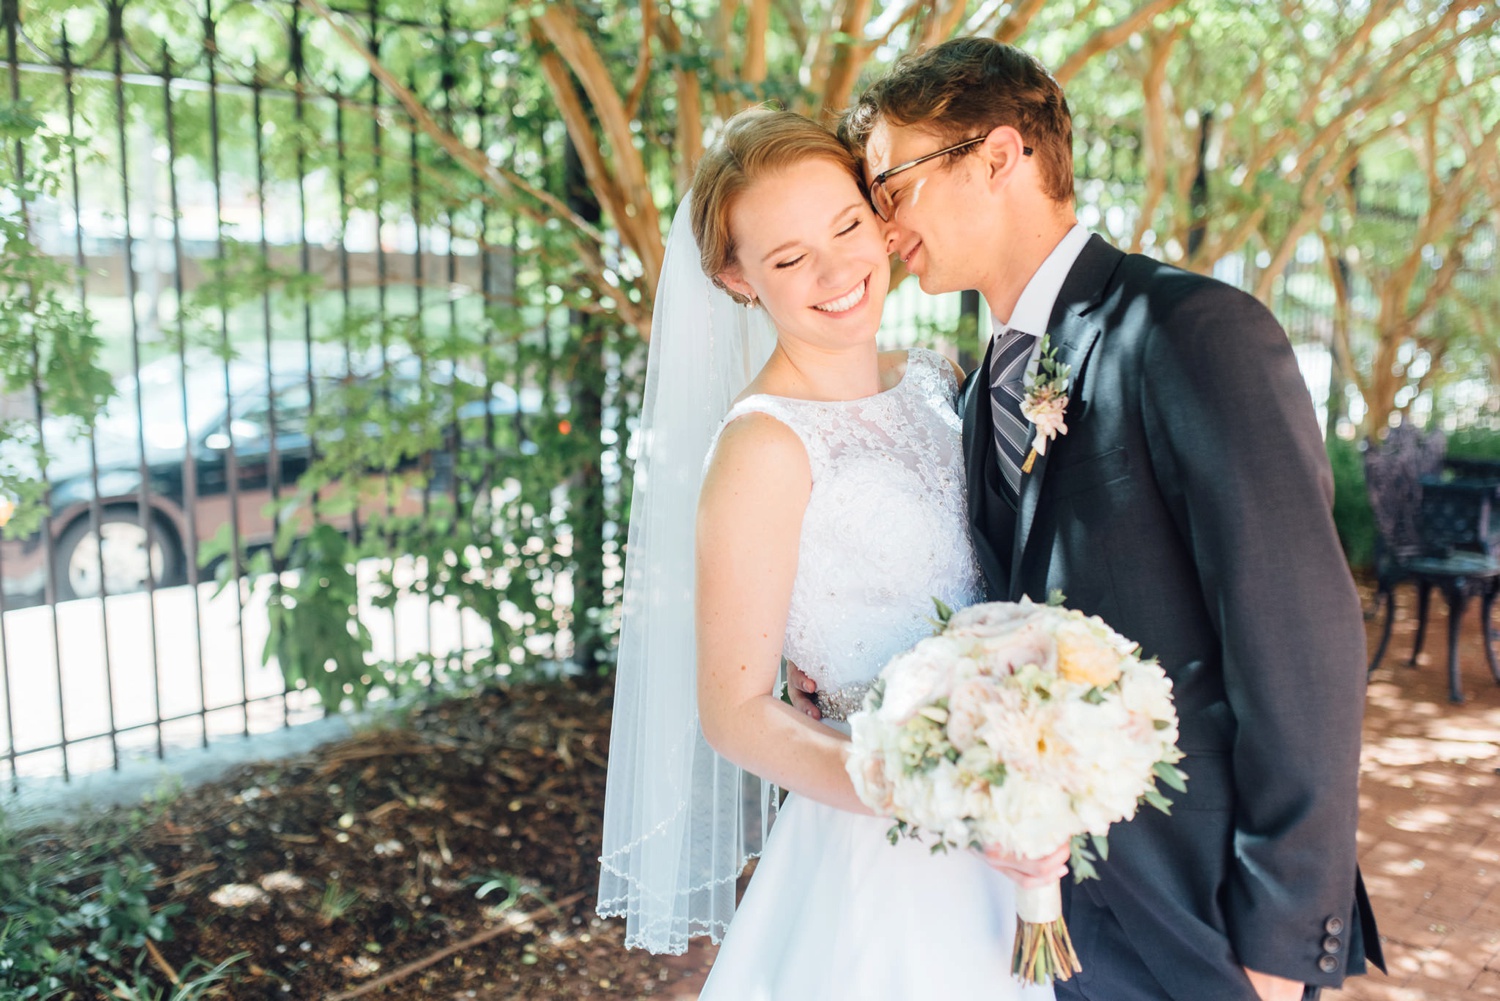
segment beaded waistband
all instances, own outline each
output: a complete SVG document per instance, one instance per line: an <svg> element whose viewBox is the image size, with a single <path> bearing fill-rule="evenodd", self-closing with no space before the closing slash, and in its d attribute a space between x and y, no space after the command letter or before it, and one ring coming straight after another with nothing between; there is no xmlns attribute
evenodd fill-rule
<svg viewBox="0 0 1500 1001"><path fill-rule="evenodd" d="M831 690L819 690L816 694L816 702L822 716L825 720L846 721L851 715L863 709L865 698L871 687L871 683L855 683Z"/></svg>

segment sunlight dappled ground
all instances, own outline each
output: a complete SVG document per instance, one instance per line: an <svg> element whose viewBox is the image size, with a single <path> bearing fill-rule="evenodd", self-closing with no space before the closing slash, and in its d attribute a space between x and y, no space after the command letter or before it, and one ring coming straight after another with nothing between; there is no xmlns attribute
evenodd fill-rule
<svg viewBox="0 0 1500 1001"><path fill-rule="evenodd" d="M1408 588L1402 591L1391 647L1369 690L1361 787L1360 861L1383 934L1390 974L1357 978L1327 998L1366 1001L1456 1001L1463 998L1500 997L1500 771L1500 692L1485 666L1477 609L1467 611L1461 643L1461 672L1466 704L1457 707L1446 700L1446 620L1441 601L1434 600L1425 653L1415 670L1406 666L1415 632L1414 597ZM1378 639L1377 622L1370 622L1371 643Z"/></svg>

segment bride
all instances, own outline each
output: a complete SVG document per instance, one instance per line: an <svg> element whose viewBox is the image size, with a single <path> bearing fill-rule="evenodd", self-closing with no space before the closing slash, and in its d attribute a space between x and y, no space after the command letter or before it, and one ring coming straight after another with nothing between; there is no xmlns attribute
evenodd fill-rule
<svg viewBox="0 0 1500 1001"><path fill-rule="evenodd" d="M651 341L627 564L625 605L607 788L599 913L627 918L627 945L680 954L693 934L723 941L702 999L1051 998L1050 988L1023 988L1010 977L1014 882L1043 883L1061 876L1066 851L1033 863L978 851L933 854L918 841L887 842L890 819L872 816L846 775L847 719L886 660L931 632L932 598L960 608L984 597L965 519L956 368L931 350L879 352L875 338L889 284L887 234L865 199L856 160L827 130L796 114L757 109L734 116L702 161L670 234ZM796 711L776 695L783 657L801 667L819 685L820 721ZM736 914L735 879L756 854L761 860Z"/></svg>

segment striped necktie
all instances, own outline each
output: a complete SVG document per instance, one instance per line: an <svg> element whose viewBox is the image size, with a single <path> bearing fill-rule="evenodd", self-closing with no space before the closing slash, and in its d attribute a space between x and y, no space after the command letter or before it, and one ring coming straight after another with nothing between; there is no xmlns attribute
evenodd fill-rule
<svg viewBox="0 0 1500 1001"><path fill-rule="evenodd" d="M1024 396L1024 379L1029 359L1037 338L1027 332L1011 330L1001 336L992 359L990 374L990 389L996 448L1001 468L1014 500L1019 497L1021 469L1031 428L1030 423L1022 414L1021 407Z"/></svg>

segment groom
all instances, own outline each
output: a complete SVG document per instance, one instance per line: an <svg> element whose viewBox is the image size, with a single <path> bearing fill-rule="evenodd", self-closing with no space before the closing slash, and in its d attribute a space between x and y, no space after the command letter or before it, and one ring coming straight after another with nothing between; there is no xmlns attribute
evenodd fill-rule
<svg viewBox="0 0 1500 1001"><path fill-rule="evenodd" d="M907 60L862 96L843 122L843 136L863 157L876 211L892 225L892 247L929 294L977 288L994 313L994 332L983 366L969 377L961 396L972 528L979 557L994 598L1042 600L1059 588L1070 606L1101 617L1161 661L1174 683L1189 788L1167 816L1149 809L1111 832L1109 858L1098 863L1100 879L1064 885L1067 917L1085 972L1058 986L1058 998L1097 1001L1297 1001L1383 960L1354 857L1365 650L1360 606L1331 518L1331 478L1309 398L1284 331L1260 303L1222 283L1119 250L1078 224L1074 213L1071 116L1060 87L1034 58L990 39L962 37ZM1064 432L1045 444L1021 412L1025 372L1039 366L1042 335L1069 371Z"/></svg>

